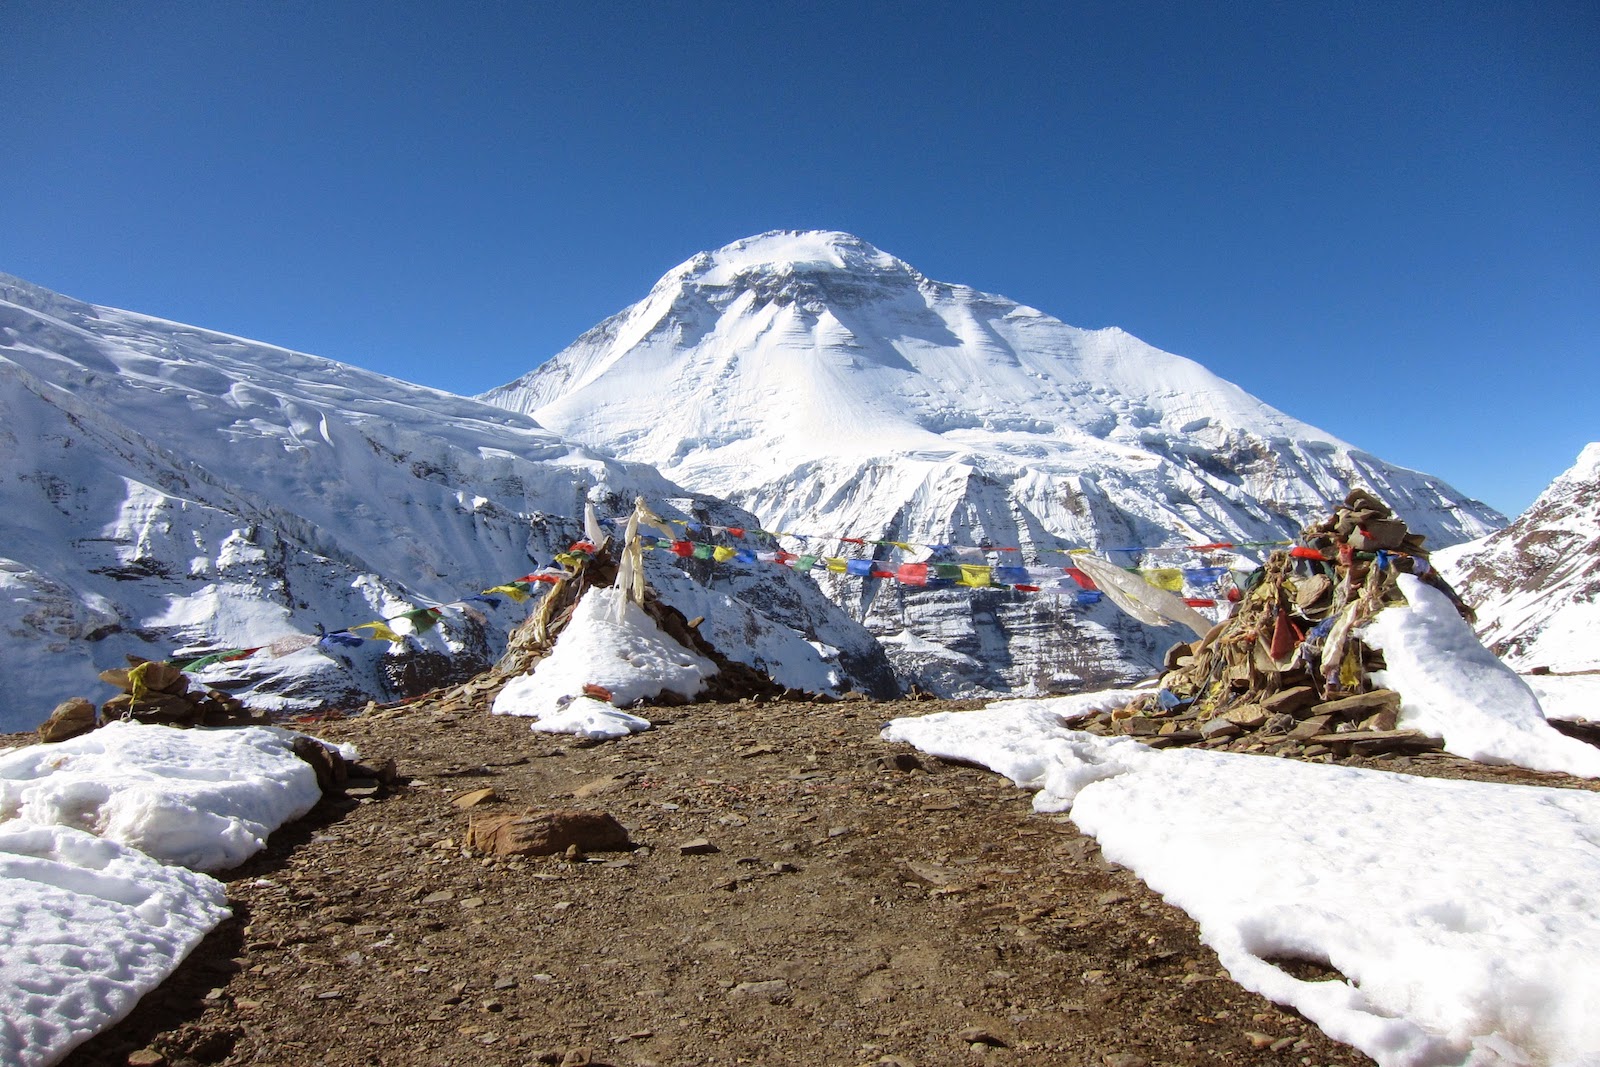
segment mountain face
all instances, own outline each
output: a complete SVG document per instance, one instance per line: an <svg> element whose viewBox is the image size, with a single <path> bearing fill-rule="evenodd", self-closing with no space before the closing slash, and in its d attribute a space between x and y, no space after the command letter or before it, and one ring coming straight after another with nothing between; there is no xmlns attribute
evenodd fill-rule
<svg viewBox="0 0 1600 1067"><path fill-rule="evenodd" d="M1545 666L1557 672L1600 671L1600 650L1593 638L1600 626L1600 442L1584 447L1574 466L1558 477L1521 516L1508 526L1484 538L1446 550L1433 558L1435 563L1477 613L1479 635L1483 643L1520 671Z"/></svg>
<svg viewBox="0 0 1600 1067"><path fill-rule="evenodd" d="M1015 546L993 562L1064 565L1064 549L1254 541L1292 537L1356 484L1372 489L1436 547L1480 536L1504 523L1502 515L1429 476L1387 464L1254 398L1190 360L1158 350L1117 329L1083 330L999 296L928 279L903 262L846 233L776 231L698 255L666 274L643 300L599 325L535 371L482 397L618 459L652 464L677 483L754 512L768 529L911 543ZM834 597L888 642L902 676L951 694L980 689L1017 689L1143 674L1174 636L1131 626L1107 606L1082 612L1016 593L913 590L875 581L824 579Z"/></svg>
<svg viewBox="0 0 1600 1067"><path fill-rule="evenodd" d="M110 696L94 674L132 654L164 659L175 652L303 644L306 636L451 601L532 571L581 537L586 504L603 516L625 514L641 494L667 515L700 514L705 521L752 526L753 516L680 488L649 467L607 458L503 409L268 345L84 303L0 274L0 679L0 730L30 728L68 695ZM473 674L494 660L527 608L508 605L491 612L455 611L398 647L374 640L357 649L262 654L208 671L201 680L234 689L254 705L287 709L388 699ZM832 648L840 685L884 688L888 669L872 638L799 577L771 567L736 590L748 606L727 607L731 627L776 659L819 658L802 636ZM731 594L695 583L659 559L650 575L669 603L680 597L689 609ZM755 611L763 602L780 606L784 625L775 626Z"/></svg>

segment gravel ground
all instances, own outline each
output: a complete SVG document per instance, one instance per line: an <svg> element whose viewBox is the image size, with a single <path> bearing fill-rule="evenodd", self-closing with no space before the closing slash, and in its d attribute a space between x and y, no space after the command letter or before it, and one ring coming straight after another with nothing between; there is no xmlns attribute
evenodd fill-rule
<svg viewBox="0 0 1600 1067"><path fill-rule="evenodd" d="M378 797L331 797L246 865L224 875L235 914L125 1021L74 1052L66 1064L495 1065L934 1065L1359 1064L1370 1060L1229 980L1189 919L1101 854L1064 816L1033 815L1028 794L988 771L923 757L877 736L887 719L972 704L847 702L834 704L721 704L656 710L656 730L591 746L472 708L423 704L306 726L307 732L358 746L366 763L395 759L403 783ZM576 857L490 858L462 848L470 817L555 807L609 812L628 828L635 849ZM1596 783L1437 758L1356 761L1432 774L1596 788ZM453 801L487 787L494 796L467 810Z"/></svg>

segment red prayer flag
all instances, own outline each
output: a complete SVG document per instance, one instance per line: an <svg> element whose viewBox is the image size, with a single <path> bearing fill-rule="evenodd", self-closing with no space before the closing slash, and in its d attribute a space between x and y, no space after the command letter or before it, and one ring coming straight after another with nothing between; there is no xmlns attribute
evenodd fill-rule
<svg viewBox="0 0 1600 1067"><path fill-rule="evenodd" d="M675 555L682 557L689 557L693 555L695 547L693 542L685 541L677 541L672 543L671 550Z"/></svg>
<svg viewBox="0 0 1600 1067"><path fill-rule="evenodd" d="M1074 567L1066 567L1065 571L1082 589L1090 591L1096 591L1097 587L1091 578L1085 573L1079 569Z"/></svg>
<svg viewBox="0 0 1600 1067"><path fill-rule="evenodd" d="M900 582L910 585L926 585L928 578L928 565L924 563L904 563L899 566L896 576Z"/></svg>

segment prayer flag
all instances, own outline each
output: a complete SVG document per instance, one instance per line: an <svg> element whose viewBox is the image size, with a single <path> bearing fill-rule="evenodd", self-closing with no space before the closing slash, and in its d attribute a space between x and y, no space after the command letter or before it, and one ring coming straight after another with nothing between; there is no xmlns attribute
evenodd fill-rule
<svg viewBox="0 0 1600 1067"><path fill-rule="evenodd" d="M991 567L984 565L964 565L959 565L961 576L957 584L975 588L988 587L991 583Z"/></svg>
<svg viewBox="0 0 1600 1067"><path fill-rule="evenodd" d="M729 546L715 546L712 555L714 560L718 562L725 562L733 558L736 554L736 550Z"/></svg>
<svg viewBox="0 0 1600 1067"><path fill-rule="evenodd" d="M1151 568L1140 571L1141 575L1148 584L1170 592L1181 592L1183 588L1183 572L1176 568Z"/></svg>
<svg viewBox="0 0 1600 1067"><path fill-rule="evenodd" d="M900 565L897 570L897 579L904 584L916 586L926 586L928 579L928 565L924 563L906 563Z"/></svg>
<svg viewBox="0 0 1600 1067"><path fill-rule="evenodd" d="M358 647L363 644L365 639L346 630L324 634L317 642L319 648L334 647Z"/></svg>
<svg viewBox="0 0 1600 1067"><path fill-rule="evenodd" d="M374 621L351 627L352 630L372 630L372 639L388 641L394 643L404 643L404 638L388 627L384 621Z"/></svg>
<svg viewBox="0 0 1600 1067"><path fill-rule="evenodd" d="M847 564L845 573L852 576L864 577L869 576L872 570L872 561L867 559L850 559Z"/></svg>
<svg viewBox="0 0 1600 1067"><path fill-rule="evenodd" d="M1080 569L1075 567L1067 567L1064 572L1073 579L1081 589L1091 591L1096 591L1097 587L1093 581L1087 574Z"/></svg>

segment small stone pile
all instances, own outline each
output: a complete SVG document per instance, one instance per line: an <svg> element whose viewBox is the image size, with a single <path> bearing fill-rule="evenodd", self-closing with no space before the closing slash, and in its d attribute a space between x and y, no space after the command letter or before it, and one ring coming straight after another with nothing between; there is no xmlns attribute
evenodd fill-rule
<svg viewBox="0 0 1600 1067"><path fill-rule="evenodd" d="M146 723L182 726L225 726L268 722L266 716L249 710L237 699L219 690L191 689L189 677L172 664L128 656L128 667L101 671L99 678L123 691L107 701L97 713L92 702L79 696L63 702L37 730L42 742L60 741L91 731L105 722L120 719L131 719Z"/></svg>
<svg viewBox="0 0 1600 1067"><path fill-rule="evenodd" d="M1400 694L1374 685L1370 676L1385 666L1380 652L1366 647L1357 635L1361 627L1388 604L1404 602L1396 576L1408 572L1443 590L1468 619L1470 612L1429 565L1421 536L1410 532L1383 502L1366 490L1355 489L1331 518L1303 529L1300 546L1273 553L1240 592L1235 612L1197 641L1174 646L1168 653L1158 689L1126 706L1093 715L1079 727L1095 733L1129 735L1157 747L1184 745L1314 758L1440 751L1440 743L1414 731L1397 729Z"/></svg>

